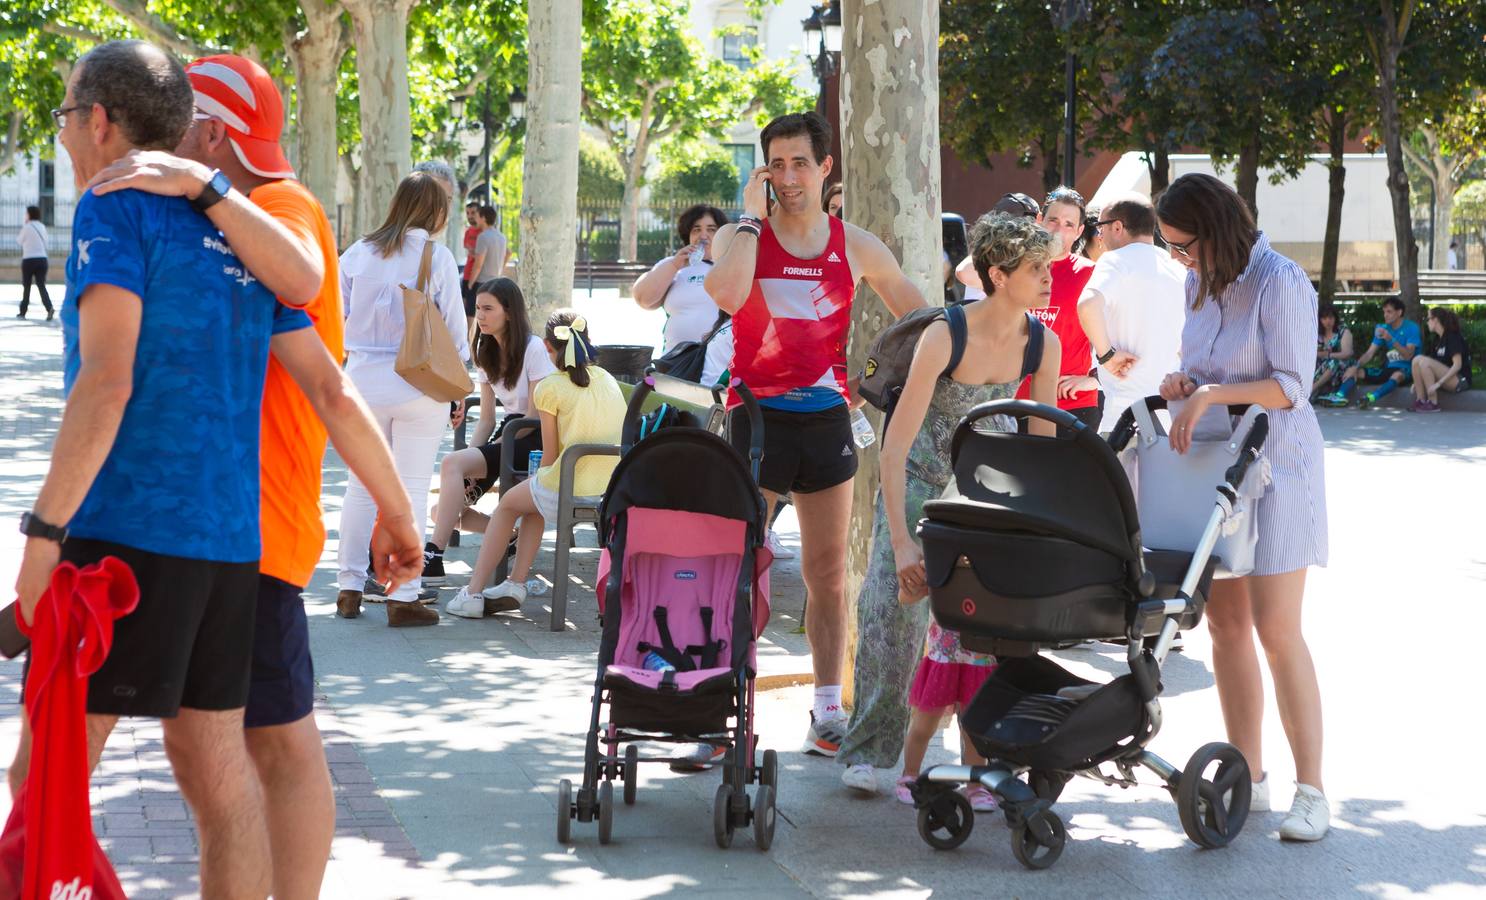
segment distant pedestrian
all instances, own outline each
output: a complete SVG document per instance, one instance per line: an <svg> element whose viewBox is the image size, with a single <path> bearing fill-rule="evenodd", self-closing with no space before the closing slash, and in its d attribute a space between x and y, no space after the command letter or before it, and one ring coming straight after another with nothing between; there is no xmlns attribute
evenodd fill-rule
<svg viewBox="0 0 1486 900"><path fill-rule="evenodd" d="M465 277L470 289L503 276L507 253L507 238L496 226L497 212L493 205L481 205L478 210L480 230L477 236L472 259L466 269Z"/></svg>
<svg viewBox="0 0 1486 900"><path fill-rule="evenodd" d="M823 200L823 208L827 214L839 218L844 218L844 185L838 181L827 188Z"/></svg>
<svg viewBox="0 0 1486 900"><path fill-rule="evenodd" d="M474 327L475 307L473 273L476 242L482 229L478 203L472 200L465 205L466 228L462 240L465 255L462 271L461 291L468 323L472 332Z"/></svg>
<svg viewBox="0 0 1486 900"><path fill-rule="evenodd" d="M1452 239L1449 245L1447 253L1447 266L1449 270L1457 270L1461 268L1458 252L1458 242Z"/></svg>
<svg viewBox="0 0 1486 900"><path fill-rule="evenodd" d="M25 318L29 307L30 293L33 283L37 286L40 299L47 313L46 320L51 321L54 317L54 311L47 288L46 281L48 271L47 234L41 215L40 207L32 205L26 208L26 218L16 239L21 251L21 265L23 292L19 307L18 318Z"/></svg>

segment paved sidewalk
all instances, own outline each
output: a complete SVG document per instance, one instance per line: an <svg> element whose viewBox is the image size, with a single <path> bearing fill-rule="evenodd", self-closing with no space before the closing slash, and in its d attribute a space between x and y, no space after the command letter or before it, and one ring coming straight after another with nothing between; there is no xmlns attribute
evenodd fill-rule
<svg viewBox="0 0 1486 900"><path fill-rule="evenodd" d="M307 598L322 701L319 708L337 778L338 834L324 892L327 897L466 897L501 889L515 896L664 896L1387 897L1486 896L1486 786L1474 771L1483 667L1473 641L1486 632L1486 560L1479 514L1486 506L1486 416L1463 412L1423 418L1386 410L1325 412L1332 565L1311 575L1306 626L1327 703L1327 787L1339 809L1334 833L1318 846L1283 845L1275 839L1281 813L1257 814L1231 849L1201 853L1185 840L1171 799L1154 787L1122 791L1082 781L1071 784L1057 807L1069 827L1069 846L1051 872L1027 873L1012 858L1005 826L995 816L981 816L968 844L949 854L931 851L916 835L912 812L887 798L861 799L843 791L836 764L797 753L811 697L808 686L761 693L757 718L762 745L781 751L780 816L773 851L761 855L743 833L728 852L713 846L709 821L717 774L675 776L662 766L642 767L639 805L616 811L613 845L599 847L594 826L574 823L571 846L554 841L556 781L579 777L597 640L591 586L595 556L592 531L582 531L567 631L547 632L545 598L532 598L520 614L470 621L445 618L437 628L389 630L377 605L353 622L333 616L335 532ZM178 896L194 892L194 839L160 751L157 723L136 722L118 732L94 786L95 824L134 897ZM0 520L14 520L35 495L60 406L56 330L0 317ZM1197 746L1222 737L1205 630L1198 629L1165 668L1165 728L1152 748L1180 766ZM766 672L809 671L805 646L794 630L800 610L796 564L781 566L775 618L760 649ZM585 311L602 341L630 340L632 305L599 295ZM1286 806L1293 775L1276 715L1271 708L1265 745L1276 805ZM13 742L19 662L0 664L0 756ZM1110 651L1063 653L1065 665L1105 677L1123 670L1122 654ZM345 473L332 452L328 460L324 511L332 530L336 522ZM20 536L0 528L0 579L12 580ZM952 727L931 750L931 762L950 760L958 738ZM450 555L454 565L472 562L475 539ZM780 521L788 544L796 540L789 517ZM0 314L14 300L0 286Z"/></svg>

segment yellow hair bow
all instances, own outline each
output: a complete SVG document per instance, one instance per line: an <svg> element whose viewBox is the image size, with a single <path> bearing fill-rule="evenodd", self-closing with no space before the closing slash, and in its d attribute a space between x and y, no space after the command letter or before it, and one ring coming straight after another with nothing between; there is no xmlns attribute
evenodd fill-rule
<svg viewBox="0 0 1486 900"><path fill-rule="evenodd" d="M578 346L584 342L582 333L587 331L587 322L581 315L574 318L570 325L559 325L553 329L553 336L566 343L564 355L564 368L572 368L579 365L578 356ZM583 347L584 364L589 354Z"/></svg>

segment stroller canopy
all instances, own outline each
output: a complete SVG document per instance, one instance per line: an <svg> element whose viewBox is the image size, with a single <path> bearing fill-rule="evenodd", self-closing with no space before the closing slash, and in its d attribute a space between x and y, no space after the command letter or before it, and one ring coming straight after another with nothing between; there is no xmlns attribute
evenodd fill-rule
<svg viewBox="0 0 1486 900"><path fill-rule="evenodd" d="M761 536L765 520L763 500L742 457L723 439L700 428L673 427L663 429L637 443L617 464L600 508L601 524L605 531L601 538L607 543L607 529L616 517L632 507L686 511L740 520L757 526L756 533Z"/></svg>

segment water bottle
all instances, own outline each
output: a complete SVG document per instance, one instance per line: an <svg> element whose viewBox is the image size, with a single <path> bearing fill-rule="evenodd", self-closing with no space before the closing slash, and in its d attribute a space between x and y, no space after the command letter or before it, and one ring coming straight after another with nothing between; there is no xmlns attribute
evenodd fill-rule
<svg viewBox="0 0 1486 900"><path fill-rule="evenodd" d="M535 476L540 467L543 454L541 450L533 450L529 452L527 472L529 476Z"/></svg>
<svg viewBox="0 0 1486 900"><path fill-rule="evenodd" d="M854 442L858 448L864 449L872 445L876 441L875 433L868 418L861 409L857 408L851 411L851 428Z"/></svg>
<svg viewBox="0 0 1486 900"><path fill-rule="evenodd" d="M646 670L662 672L675 671L675 666L668 662L657 653L653 651L644 656L643 666Z"/></svg>
<svg viewBox="0 0 1486 900"><path fill-rule="evenodd" d="M700 265L705 261L707 245L707 240L701 240L693 249L689 258L689 265L694 266Z"/></svg>
<svg viewBox="0 0 1486 900"><path fill-rule="evenodd" d="M546 582L537 578L533 578L526 581L527 595L535 597L545 596L548 591L548 586Z"/></svg>

